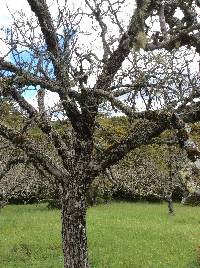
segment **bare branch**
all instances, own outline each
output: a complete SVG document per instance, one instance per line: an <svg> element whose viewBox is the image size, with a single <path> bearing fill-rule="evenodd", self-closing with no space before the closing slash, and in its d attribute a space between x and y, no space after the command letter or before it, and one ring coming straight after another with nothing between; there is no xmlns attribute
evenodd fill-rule
<svg viewBox="0 0 200 268"><path fill-rule="evenodd" d="M0 135L4 137L6 139L12 142L12 144L16 146L26 152L27 156L34 162L37 162L42 165L44 169L45 169L49 172L54 176L60 179L63 179L63 175L66 178L68 173L66 169L59 164L48 156L39 148L37 144L29 139L28 139L21 135L21 133L13 130L1 124L0 125Z"/></svg>
<svg viewBox="0 0 200 268"><path fill-rule="evenodd" d="M1 180L10 170L14 165L18 165L19 163L23 163L27 162L28 159L23 156L18 156L20 157L15 157L8 160L5 166L1 172L0 175L0 182Z"/></svg>
<svg viewBox="0 0 200 268"><path fill-rule="evenodd" d="M159 12L159 20L162 34L163 34L165 40L167 36L167 29L166 24L164 11L165 7L165 3L166 2L162 1Z"/></svg>
<svg viewBox="0 0 200 268"><path fill-rule="evenodd" d="M13 87L6 87L6 89L3 89L4 96L7 96L8 92L10 95L20 106L23 110L27 111L31 119L31 121L22 129L21 134L24 134L27 130L29 127L31 123L32 126L33 122L37 123L41 130L51 138L55 147L58 151L59 154L62 158L65 163L67 161L66 157L68 153L69 149L66 145L57 131L52 127L51 123L46 117L42 115L42 117L34 107L26 101L24 97Z"/></svg>
<svg viewBox="0 0 200 268"><path fill-rule="evenodd" d="M119 100L120 99L115 98L115 94L113 93L107 92L103 90L99 89L96 89L93 91L96 95L104 97L106 100L110 101L112 105L128 116L130 117L135 115L133 114L135 114L133 109L127 105L124 104L124 102Z"/></svg>
<svg viewBox="0 0 200 268"><path fill-rule="evenodd" d="M109 46L106 40L107 29L107 25L104 22L101 15L101 11L99 6L100 5L96 4L96 8L94 9L88 0L85 0L86 3L91 10L93 15L94 15L96 19L100 26L101 30L101 35L103 46L104 52L103 59L104 63L106 61L108 57L111 53Z"/></svg>
<svg viewBox="0 0 200 268"><path fill-rule="evenodd" d="M167 114L165 119L163 116L163 121L158 123L160 123L160 124L146 120L142 120L137 123L134 127L134 129L128 138L126 138L115 144L100 154L96 158L91 164L91 165L95 169L99 170L104 170L109 167L113 165L123 158L127 153L143 144L147 144L152 141L150 140L153 138L157 136L163 132L166 128L170 126L170 122Z"/></svg>
<svg viewBox="0 0 200 268"><path fill-rule="evenodd" d="M19 84L22 86L30 86L28 85L36 86L38 85L47 89L48 89L53 92L58 92L59 90L58 84L53 81L54 80L49 80L42 78L38 77L34 75L11 63L0 59L0 70L4 70L6 71L13 72L16 76L13 78L12 76L12 83ZM9 80L9 77L5 78L5 79Z"/></svg>
<svg viewBox="0 0 200 268"><path fill-rule="evenodd" d="M199 51L200 46L199 39L199 33L192 33L193 31L198 30L200 29L200 24L198 24L190 27L177 32L174 36L173 33L170 38L171 39L165 40L162 42L157 43L159 44L152 43L148 43L145 48L146 51L152 51L156 49L163 49L161 48L169 49L169 50L174 47L177 42L178 42L179 46L190 45L196 47Z"/></svg>
<svg viewBox="0 0 200 268"><path fill-rule="evenodd" d="M50 14L48 7L45 0L27 0L32 10L35 14L39 21L40 26L46 42L48 50L53 56L55 60L57 60L60 54L58 41L54 25L53 26L53 21Z"/></svg>
<svg viewBox="0 0 200 268"><path fill-rule="evenodd" d="M174 113L172 122L174 127L174 128L178 130L177 135L179 141L180 147L186 150L187 154L189 159L196 164L200 171L200 151L196 143L190 138L191 127L182 120L179 115L178 115Z"/></svg>
<svg viewBox="0 0 200 268"><path fill-rule="evenodd" d="M45 90L44 88L40 88L38 91L38 103L39 113L43 115L45 114L45 109L44 100L45 94Z"/></svg>
<svg viewBox="0 0 200 268"><path fill-rule="evenodd" d="M125 33L124 32L124 30L119 20L117 15L117 11L114 10L113 5L110 0L108 0L110 11L111 9L111 12L113 15L115 19L115 21L117 25L119 28L121 34Z"/></svg>
<svg viewBox="0 0 200 268"><path fill-rule="evenodd" d="M101 75L98 78L95 88L100 88L104 90L107 90L110 86L110 84L125 59L129 54L133 46L136 39L138 33L144 29L141 29L141 25L143 25L146 18L148 17L147 10L148 5L146 1L137 1L137 7L132 17L127 31L122 36L119 42L118 48L114 51L104 65ZM142 19L140 16L141 12L143 15Z"/></svg>

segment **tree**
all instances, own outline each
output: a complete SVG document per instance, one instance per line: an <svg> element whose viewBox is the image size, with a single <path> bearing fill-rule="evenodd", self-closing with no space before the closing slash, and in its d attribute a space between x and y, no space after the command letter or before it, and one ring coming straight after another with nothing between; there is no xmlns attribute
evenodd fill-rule
<svg viewBox="0 0 200 268"><path fill-rule="evenodd" d="M200 49L199 25L195 1L176 0L172 1L159 1L136 0L136 5L127 26L120 17L121 11L126 5L126 1L97 1L85 1L82 7L73 10L73 6L67 6L67 1L62 7L57 0L57 15L56 19L52 16L45 0L26 0L35 16L27 19L22 11L13 15L14 22L12 27L3 28L5 39L3 40L9 49L0 60L0 82L1 98L10 98L19 105L23 121L23 126L19 128L6 124L3 120L0 124L0 135L20 149L20 157L15 158L15 163L28 159L38 168L52 175L59 185L62 202L62 231L64 262L64 268L84 268L89 267L87 252L86 221L86 209L85 198L87 189L97 175L116 163L128 153L141 145L150 143L153 138L159 135L166 129L173 128L177 130L177 135L181 147L185 148L193 165L199 169L199 150L194 142L190 140L190 130L186 124L190 122L194 122L200 119L199 101L194 102L200 95L197 76L190 74L190 65L185 54L193 47L198 53ZM96 121L98 114L110 102L109 109L121 111L128 117L132 126L126 137L99 152L94 141L95 130L99 127ZM51 111L45 109L45 95L49 91L58 94L60 101ZM63 126L62 131L57 131L50 117L56 112L59 118L62 112L66 123L71 127ZM27 100L23 93L31 89L37 90L38 109L34 108ZM37 126L43 134L45 141L31 139L30 129ZM152 23L153 19L159 19L160 27L155 32ZM175 13L178 7L183 12L183 18L179 19ZM143 111L137 109L138 100L146 106ZM91 43L84 46L86 41L85 35ZM84 20L90 27L83 27ZM95 38L91 42L90 35ZM166 61L168 55L171 61ZM181 59L176 57L182 55Z"/></svg>

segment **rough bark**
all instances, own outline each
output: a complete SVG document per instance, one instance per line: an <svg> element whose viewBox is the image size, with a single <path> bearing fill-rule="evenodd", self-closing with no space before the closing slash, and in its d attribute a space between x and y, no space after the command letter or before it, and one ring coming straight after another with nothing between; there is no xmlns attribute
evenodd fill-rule
<svg viewBox="0 0 200 268"><path fill-rule="evenodd" d="M186 187L186 188L189 193L189 195L192 194L199 196L200 196L200 151L197 144L193 140L191 137L191 127L182 120L180 118L176 113L174 116L173 124L177 130L177 135L179 142L180 147L184 149L186 151L188 159L188 163L185 166L181 171L181 178L183 183Z"/></svg>
<svg viewBox="0 0 200 268"><path fill-rule="evenodd" d="M70 183L67 185L63 185L62 190L62 236L63 244L64 264L64 268L90 268L88 261L87 250L86 223L86 209L85 190L83 186L77 183L76 179L70 179Z"/></svg>

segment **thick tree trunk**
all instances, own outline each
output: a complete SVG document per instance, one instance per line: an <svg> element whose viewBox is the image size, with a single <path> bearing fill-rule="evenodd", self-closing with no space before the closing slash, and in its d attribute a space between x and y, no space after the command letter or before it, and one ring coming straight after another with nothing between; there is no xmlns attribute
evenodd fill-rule
<svg viewBox="0 0 200 268"><path fill-rule="evenodd" d="M79 186L75 183L71 182L70 185L63 187L62 200L62 238L63 242L64 264L64 268L90 268L88 261L87 250L86 223L86 204L85 191L83 187Z"/></svg>

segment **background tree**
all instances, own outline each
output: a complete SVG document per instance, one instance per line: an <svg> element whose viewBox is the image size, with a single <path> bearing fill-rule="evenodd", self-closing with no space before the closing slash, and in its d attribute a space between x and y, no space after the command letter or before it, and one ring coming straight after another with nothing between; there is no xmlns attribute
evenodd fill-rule
<svg viewBox="0 0 200 268"><path fill-rule="evenodd" d="M150 143L153 138L159 135L165 130L172 127L176 129L179 142L181 147L185 148L191 162L190 169L199 171L199 151L196 145L190 138L190 129L185 123L198 121L200 117L199 102L193 102L199 95L198 78L191 74L189 63L184 58L180 60L173 53L184 46L189 49L193 46L198 53L200 49L199 24L195 1L176 0L172 1L158 1L136 0L136 4L130 17L124 16L127 20L123 22L120 14L126 14L130 8L130 3L123 1L103 1L95 0L91 2L85 0L80 7L75 8L66 1L61 6L57 0L57 16L52 16L45 0L26 0L35 16L27 19L23 11L13 15L13 25L3 29L5 36L4 41L8 48L8 53L3 55L0 60L1 75L0 80L1 98L9 97L20 107L23 123L21 127L10 126L3 121L0 124L0 135L20 150L20 158L15 159L15 163L28 160L34 165L53 176L59 186L62 202L62 230L64 261L64 267L88 267L86 228L85 216L86 212L86 191L96 176L123 158L127 153L144 144ZM97 153L94 137L97 124L97 116L104 103L111 103L112 109L120 111L126 115L132 123L131 130L127 132L126 137L115 142L109 147ZM164 50L170 51L174 56L171 69L160 69L158 62L153 69L151 62L151 58L155 50L159 51ZM46 110L44 99L48 91L58 94L60 102L52 111ZM62 131L57 131L52 123L51 116L56 113L62 113L70 127L63 127ZM38 109L30 104L23 93L32 88L37 91ZM35 140L31 138L30 129L38 127L45 139ZM154 19L159 19L159 30L154 30L152 23ZM137 103L142 100L145 107L144 111L138 110ZM177 7L182 11L183 16L180 20L176 15ZM137 51L142 49L142 60L138 61ZM83 45L86 41L86 35L90 43ZM186 178L189 170L185 170ZM186 53L186 49L181 52Z"/></svg>

